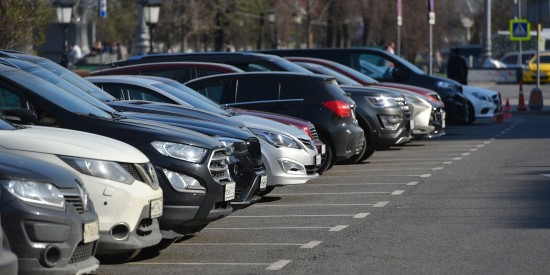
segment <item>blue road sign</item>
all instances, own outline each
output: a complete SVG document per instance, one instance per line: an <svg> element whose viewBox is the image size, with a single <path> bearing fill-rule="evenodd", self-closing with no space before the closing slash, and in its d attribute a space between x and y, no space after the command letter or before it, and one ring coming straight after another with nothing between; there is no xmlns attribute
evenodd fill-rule
<svg viewBox="0 0 550 275"><path fill-rule="evenodd" d="M107 0L99 0L99 17L102 18L106 18L107 14Z"/></svg>
<svg viewBox="0 0 550 275"><path fill-rule="evenodd" d="M513 41L529 41L530 39L530 23L526 20L510 20L510 40Z"/></svg>

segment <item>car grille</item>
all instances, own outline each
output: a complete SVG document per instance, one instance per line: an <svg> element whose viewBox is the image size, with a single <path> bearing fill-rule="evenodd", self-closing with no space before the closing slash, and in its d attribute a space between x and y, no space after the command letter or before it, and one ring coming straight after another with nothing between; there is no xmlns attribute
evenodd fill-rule
<svg viewBox="0 0 550 275"><path fill-rule="evenodd" d="M315 146L311 140L307 139L299 138L299 139L305 146L311 150L314 150Z"/></svg>
<svg viewBox="0 0 550 275"><path fill-rule="evenodd" d="M69 261L69 264L80 262L88 259L93 256L93 255L97 241L93 242L91 242L86 244L82 243L79 244L76 248L72 256Z"/></svg>
<svg viewBox="0 0 550 275"><path fill-rule="evenodd" d="M155 190L159 188L157 180L152 178L153 177L148 174L148 168L146 163L139 164L127 163L117 163L120 165L132 176L133 176L135 180L143 182L149 185Z"/></svg>
<svg viewBox="0 0 550 275"><path fill-rule="evenodd" d="M305 166L306 172L309 175L315 174L316 172L316 170L315 165L307 165Z"/></svg>
<svg viewBox="0 0 550 275"><path fill-rule="evenodd" d="M79 214L84 214L86 211L84 204L80 195L64 194L64 196L65 202L73 206Z"/></svg>
<svg viewBox="0 0 550 275"><path fill-rule="evenodd" d="M227 182L231 181L227 161L226 151L224 147L224 149L219 149L214 151L211 156L208 166L210 172L213 178L218 182Z"/></svg>
<svg viewBox="0 0 550 275"><path fill-rule="evenodd" d="M136 234L139 236L147 236L151 234L153 230L152 224L153 226L153 220L148 218L145 219L141 220L136 230Z"/></svg>
<svg viewBox="0 0 550 275"><path fill-rule="evenodd" d="M312 125L309 129L309 130L311 134L314 139L319 139L319 138L316 128L313 126Z"/></svg>
<svg viewBox="0 0 550 275"><path fill-rule="evenodd" d="M261 170L265 169L264 168L262 160L261 149L260 143L258 139L254 137L250 137L246 142L249 154L250 154L254 161L254 168L256 171Z"/></svg>

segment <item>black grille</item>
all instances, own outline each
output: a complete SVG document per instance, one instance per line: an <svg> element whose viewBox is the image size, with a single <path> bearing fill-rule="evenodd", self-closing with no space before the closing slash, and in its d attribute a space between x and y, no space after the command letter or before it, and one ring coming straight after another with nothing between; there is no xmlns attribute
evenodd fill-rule
<svg viewBox="0 0 550 275"><path fill-rule="evenodd" d="M299 139L305 146L311 150L313 150L315 146L311 140L307 139L299 138Z"/></svg>
<svg viewBox="0 0 550 275"><path fill-rule="evenodd" d="M309 130L311 134L314 139L319 139L319 137L315 127L313 126L312 125L309 129Z"/></svg>
<svg viewBox="0 0 550 275"><path fill-rule="evenodd" d="M227 181L231 181L228 168L227 161L226 153L225 149L218 149L212 153L211 159L208 167L211 174L214 179L218 182Z"/></svg>
<svg viewBox="0 0 550 275"><path fill-rule="evenodd" d="M72 256L69 261L69 264L80 262L88 259L93 256L94 248L96 242L85 243L80 243L75 250Z"/></svg>
<svg viewBox="0 0 550 275"><path fill-rule="evenodd" d="M248 139L246 143L248 148L248 151L253 158L256 159L261 159L261 150L260 143L258 139L254 137L252 137Z"/></svg>
<svg viewBox="0 0 550 275"><path fill-rule="evenodd" d="M64 195L65 202L73 206L79 214L84 214L86 211L82 199L79 195Z"/></svg>
<svg viewBox="0 0 550 275"><path fill-rule="evenodd" d="M314 165L307 165L305 166L306 172L308 175L312 175L312 174L316 173L316 169Z"/></svg>
<svg viewBox="0 0 550 275"><path fill-rule="evenodd" d="M151 234L153 229L152 230L153 220L148 218L147 218L142 220L141 220L136 231L137 235L142 236L147 236Z"/></svg>
<svg viewBox="0 0 550 275"><path fill-rule="evenodd" d="M142 176L138 171L134 164L126 163L119 163L123 168L133 176L136 180L144 182L148 182L144 180ZM146 168L144 167L143 167L144 169Z"/></svg>

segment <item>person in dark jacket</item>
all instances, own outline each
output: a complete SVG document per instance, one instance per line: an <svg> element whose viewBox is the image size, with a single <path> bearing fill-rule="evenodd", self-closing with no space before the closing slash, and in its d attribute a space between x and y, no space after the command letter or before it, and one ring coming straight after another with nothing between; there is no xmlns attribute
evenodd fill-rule
<svg viewBox="0 0 550 275"><path fill-rule="evenodd" d="M451 53L447 65L447 77L451 79L455 80L464 85L467 85L468 69L467 63L465 58L460 55L460 49L456 48L451 51Z"/></svg>

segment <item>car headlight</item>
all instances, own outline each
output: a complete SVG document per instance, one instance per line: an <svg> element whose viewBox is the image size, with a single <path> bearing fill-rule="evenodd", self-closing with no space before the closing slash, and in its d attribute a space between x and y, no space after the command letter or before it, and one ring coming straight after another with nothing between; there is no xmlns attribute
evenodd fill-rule
<svg viewBox="0 0 550 275"><path fill-rule="evenodd" d="M242 140L226 137L218 137L220 136L214 138L218 140L219 141L225 146L226 150L226 155L229 156L236 152L243 152L246 148L246 146Z"/></svg>
<svg viewBox="0 0 550 275"><path fill-rule="evenodd" d="M250 129L251 131L259 137L263 139L270 144L276 147L283 147L297 149L301 149L301 148L297 142L291 137L287 135L266 130L251 128Z"/></svg>
<svg viewBox="0 0 550 275"><path fill-rule="evenodd" d="M39 182L34 181L16 180L10 180L2 182L7 190L13 195L18 198L28 203L48 206L64 210L65 208L65 201L63 196L61 192L53 185L49 183Z"/></svg>
<svg viewBox="0 0 550 275"><path fill-rule="evenodd" d="M194 163L198 163L201 162L207 153L206 149L194 146L177 143L161 141L155 141L150 144L162 155Z"/></svg>
<svg viewBox="0 0 550 275"><path fill-rule="evenodd" d="M392 97L381 96L377 96L375 97L366 97L367 99L373 106L381 108L390 107L394 107L399 106L396 100Z"/></svg>
<svg viewBox="0 0 550 275"><path fill-rule="evenodd" d="M475 92L473 93L472 94L472 95L480 100L485 101L491 102L491 100L489 98L482 94Z"/></svg>
<svg viewBox="0 0 550 275"><path fill-rule="evenodd" d="M437 87L445 89L453 89L455 85L449 82L443 81L437 81L436 86L437 84Z"/></svg>
<svg viewBox="0 0 550 275"><path fill-rule="evenodd" d="M60 160L61 159L74 169L83 174L92 176L111 180L128 184L132 184L135 179L129 172L116 162L100 160L88 159L64 156L60 156Z"/></svg>

